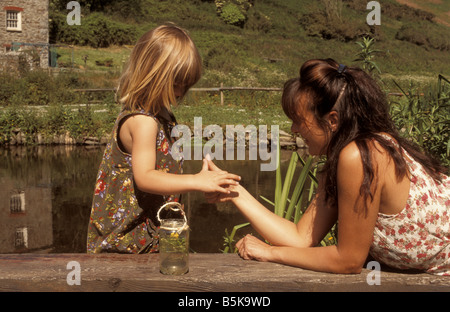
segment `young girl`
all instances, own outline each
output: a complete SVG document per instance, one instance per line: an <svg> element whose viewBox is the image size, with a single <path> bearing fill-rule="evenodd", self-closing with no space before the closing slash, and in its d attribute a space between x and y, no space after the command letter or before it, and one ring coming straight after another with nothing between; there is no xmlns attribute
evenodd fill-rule
<svg viewBox="0 0 450 312"><path fill-rule="evenodd" d="M123 108L116 121L111 141L107 146L99 169L88 230L87 251L91 253L106 252L135 253L153 252L158 250L157 229L159 225L156 216L159 207L169 201L179 201L179 194L190 191L217 192L229 192L221 185L237 183L238 176L222 172L208 172L206 161L199 174L189 175L182 175L182 161L175 161L171 155L171 148L174 141L170 134L177 121L171 112L171 105L184 96L188 89L199 80L201 73L201 58L192 40L184 30L172 25L158 27L142 36L138 41L131 54L129 63L121 78L118 92Z"/></svg>
<svg viewBox="0 0 450 312"><path fill-rule="evenodd" d="M240 255L245 259L276 262L312 270L339 273L357 273L361 271L369 253L375 260L398 269L417 269L440 275L450 275L450 178L443 173L447 170L399 135L389 115L387 102L383 93L372 78L361 69L340 65L331 59L323 60L310 60L302 66L299 78L291 79L285 84L282 102L284 111L293 122L292 131L300 134L308 145L311 154L327 156L316 197L297 225L275 215L264 207L241 186L234 187L234 197L209 194L209 201L231 200L251 222L253 226L271 245L265 243L252 236L247 236L236 244ZM316 247L337 220L338 222L338 244L333 246ZM219 171L210 161L210 169Z"/></svg>

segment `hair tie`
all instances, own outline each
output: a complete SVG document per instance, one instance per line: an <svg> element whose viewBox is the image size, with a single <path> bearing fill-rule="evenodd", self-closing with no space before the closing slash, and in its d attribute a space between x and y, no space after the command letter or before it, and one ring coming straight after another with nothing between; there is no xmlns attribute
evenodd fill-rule
<svg viewBox="0 0 450 312"><path fill-rule="evenodd" d="M342 64L339 64L339 67L337 71L339 75L340 74L341 74L346 70L347 66Z"/></svg>

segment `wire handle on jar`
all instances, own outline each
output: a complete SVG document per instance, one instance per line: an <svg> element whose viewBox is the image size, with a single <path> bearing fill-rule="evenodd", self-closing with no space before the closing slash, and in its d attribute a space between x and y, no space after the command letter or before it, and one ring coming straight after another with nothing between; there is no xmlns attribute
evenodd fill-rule
<svg viewBox="0 0 450 312"><path fill-rule="evenodd" d="M190 227L187 224L187 220L186 215L183 209L181 204L177 202L169 202L160 207L158 211L157 216L158 221L162 224L160 216L160 212L164 209L168 210L169 208L173 211L180 211L184 219L184 223L182 227L171 227L161 226L159 227L166 230L177 231L178 234L185 230L186 230ZM176 208L172 207L176 206Z"/></svg>

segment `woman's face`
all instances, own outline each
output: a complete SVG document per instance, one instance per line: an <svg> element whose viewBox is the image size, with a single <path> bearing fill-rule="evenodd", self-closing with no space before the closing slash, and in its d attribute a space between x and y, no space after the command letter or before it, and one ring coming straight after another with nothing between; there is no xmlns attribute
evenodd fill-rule
<svg viewBox="0 0 450 312"><path fill-rule="evenodd" d="M317 156L325 154L329 142L330 134L332 133L328 133L321 127L320 127L312 112L306 111L302 114L304 115L301 122L294 121L291 128L291 132L300 134L309 149L309 154ZM325 117L328 118L328 116Z"/></svg>

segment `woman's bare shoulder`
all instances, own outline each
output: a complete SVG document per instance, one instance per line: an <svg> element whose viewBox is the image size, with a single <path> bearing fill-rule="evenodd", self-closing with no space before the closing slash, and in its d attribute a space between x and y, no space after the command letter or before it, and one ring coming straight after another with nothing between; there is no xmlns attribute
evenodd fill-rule
<svg viewBox="0 0 450 312"><path fill-rule="evenodd" d="M367 144L369 156L373 164L379 162L388 162L390 158L388 153L382 145L376 140L368 140ZM354 162L362 162L361 155L361 151L355 141L352 141L343 148L340 153L339 158L339 162L342 162L350 164Z"/></svg>
<svg viewBox="0 0 450 312"><path fill-rule="evenodd" d="M353 141L348 144L340 151L339 158L339 164L346 165L351 165L361 161L361 153L355 141Z"/></svg>

